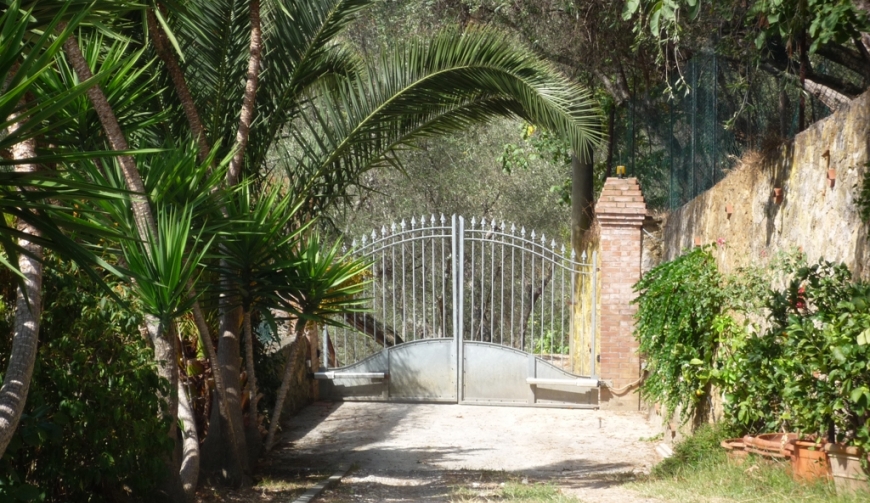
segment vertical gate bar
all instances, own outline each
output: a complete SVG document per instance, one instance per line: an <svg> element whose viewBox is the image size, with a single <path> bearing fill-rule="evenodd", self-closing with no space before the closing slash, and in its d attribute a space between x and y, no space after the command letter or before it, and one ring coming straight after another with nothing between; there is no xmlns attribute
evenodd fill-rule
<svg viewBox="0 0 870 503"><path fill-rule="evenodd" d="M412 275L412 340L416 340L416 331L417 327L416 318L416 254L415 247L416 230L415 232L416 221L415 217L412 217L411 222L411 246L412 268L411 267Z"/></svg>
<svg viewBox="0 0 870 503"><path fill-rule="evenodd" d="M457 294L458 270L458 250L457 227L457 217L454 213L451 218L451 272L452 290L452 319L454 358L453 364L454 366L454 382L456 386L456 392L457 402L459 399L459 381L458 372L460 362L459 357L459 345L460 335L458 331L458 324L457 317L459 300Z"/></svg>
<svg viewBox="0 0 870 503"><path fill-rule="evenodd" d="M469 239L471 242L471 272L470 277L471 281L470 290L470 299L471 303L470 308L470 328L469 333L472 341L473 340L474 328L474 288L475 284L474 280L475 266L475 241L473 237L476 221L475 217L472 217L471 224L471 229L469 235ZM465 237L463 233L462 240L464 243ZM463 230L464 232L464 225Z"/></svg>
<svg viewBox="0 0 870 503"><path fill-rule="evenodd" d="M500 227L501 266L500 267L501 271L500 308L500 344L503 345L504 323L504 289L505 267L505 224L503 220Z"/></svg>
<svg viewBox="0 0 870 503"><path fill-rule="evenodd" d="M490 342L494 342L494 327L495 309L494 298L495 276L495 270L494 261L496 253L495 252L495 244L496 234L495 235L496 226L494 218L491 222L492 237L491 235L491 262L490 301Z"/></svg>
<svg viewBox="0 0 870 503"><path fill-rule="evenodd" d="M402 339L407 340L406 336L407 318L407 309L406 302L407 298L406 279L406 259L405 261L406 237L405 232L406 224L404 218L403 218L400 224L401 234L402 234L401 245L402 281L402 295L401 293L402 305L401 313L402 317Z"/></svg>
<svg viewBox="0 0 870 503"><path fill-rule="evenodd" d="M432 274L431 283L432 323L433 325L433 330L432 337L437 337L438 335L437 303L435 294L436 290L435 256L436 226L436 221L433 213L430 220L431 226L431 240L430 261L431 265L430 269Z"/></svg>
<svg viewBox="0 0 870 503"><path fill-rule="evenodd" d="M387 239L385 226L382 226L381 250L381 254L382 272L381 270L382 282L381 288L382 294L382 322L384 330L383 337L383 343L384 347L387 347L386 327L387 319L386 292L387 288L386 273L386 250L384 247ZM395 339L392 343L395 344Z"/></svg>
<svg viewBox="0 0 870 503"><path fill-rule="evenodd" d="M446 290L445 249L445 218L442 212L440 220L442 229L441 232L441 265L442 291L442 337L447 338L447 322Z"/></svg>
<svg viewBox="0 0 870 503"><path fill-rule="evenodd" d="M515 224L512 223L511 230L511 289L510 312L510 321L511 347L515 347L514 344L515 327L514 323L515 311L515 262L516 240L515 233L516 229Z"/></svg>
<svg viewBox="0 0 870 503"><path fill-rule="evenodd" d="M591 368L591 376L596 376L596 363L597 359L596 350L597 313L598 301L597 278L597 251L593 251L591 264L588 266L591 274L592 293L590 297L591 301L591 309L592 329L590 335L591 361L590 370ZM571 292L574 292L574 287Z"/></svg>
<svg viewBox="0 0 870 503"><path fill-rule="evenodd" d="M521 304L521 308L518 319L519 331L521 336L519 341L520 347L518 348L525 351L525 329L523 317L524 315L525 287L525 260L526 252L525 233L525 229L521 228L521 239L520 243L522 247L521 250L521 286L520 290Z"/></svg>
<svg viewBox="0 0 870 503"><path fill-rule="evenodd" d="M531 237L530 255L531 263L530 290L530 313L528 323L529 329L528 331L531 336L530 341L529 352L534 354L534 329L533 325L535 310L535 306L534 289L536 281L535 270L535 255L534 251L535 245L535 232L532 230Z"/></svg>
<svg viewBox="0 0 870 503"><path fill-rule="evenodd" d="M457 261L457 266L456 284L458 304L458 313L457 317L458 325L457 338L458 352L457 373L458 377L457 382L457 401L462 403L464 391L464 346L463 342L464 322L463 318L464 308L464 248L465 238L464 219L459 216L459 227L457 235L458 248Z"/></svg>
<svg viewBox="0 0 870 503"><path fill-rule="evenodd" d="M484 317L486 305L485 302L485 284L486 286L485 267L486 264L485 259L485 240L486 234L485 219L481 218L481 228L480 232L481 240L481 275L480 298L480 315L479 324L480 340L483 341L484 331Z"/></svg>
<svg viewBox="0 0 870 503"><path fill-rule="evenodd" d="M453 332L455 344L457 335L457 307L458 303L456 286L457 278L457 238L456 234L457 228L457 218L454 213L451 218L451 269L452 291L452 304L453 308L452 317Z"/></svg>
<svg viewBox="0 0 870 503"><path fill-rule="evenodd" d="M546 302L545 266L546 252L547 252L546 247L545 237L542 233L541 240L541 294L540 298L541 304L541 318L539 323L541 327L540 333L541 355L543 359L544 349L545 351L545 339L544 335L545 323L545 315L544 311Z"/></svg>
<svg viewBox="0 0 870 503"><path fill-rule="evenodd" d="M425 216L421 216L420 224L421 246L421 284L422 296L421 300L422 316L422 338L426 338L427 331L426 316L427 305L426 298L426 281L425 283L426 276L425 267L426 259L425 261L426 241L425 242L426 232L425 227L426 221Z"/></svg>
<svg viewBox="0 0 870 503"><path fill-rule="evenodd" d="M565 304L566 300L564 291L565 281L565 273L564 262L565 248L563 244L561 247L560 264L561 265L560 270L561 275L560 284L560 327L561 338L560 343L560 354L564 355L563 351L565 347L564 341L565 335L564 327L565 323ZM563 361L562 366L563 371L565 366ZM570 350L569 352L569 360L570 358Z"/></svg>
<svg viewBox="0 0 870 503"><path fill-rule="evenodd" d="M390 245L391 251L391 262L392 284L392 319L393 317L392 327L393 333L397 334L396 315L396 254L395 250L397 237L396 225L393 221L391 225L391 241Z"/></svg>
<svg viewBox="0 0 870 503"><path fill-rule="evenodd" d="M551 361L555 360L554 359L555 327L554 318L554 310L555 288L556 277L555 240L552 240L551 245L551 255L552 259L551 268L552 271L550 284L551 286L551 291L550 328L549 328L551 335Z"/></svg>
<svg viewBox="0 0 870 503"><path fill-rule="evenodd" d="M366 335L367 319L368 317L366 313L362 313L363 325L363 335ZM364 250L365 248L366 238L367 237L363 236L363 242L362 240L363 250L363 254L368 260L367 254ZM372 273L372 277L374 277L374 264L372 260L371 265ZM355 358L357 358L358 354L356 351L356 345L355 347ZM358 334L354 339L354 343L356 344L356 339L358 338ZM373 287L369 286L369 290ZM364 288L364 292L367 290Z"/></svg>

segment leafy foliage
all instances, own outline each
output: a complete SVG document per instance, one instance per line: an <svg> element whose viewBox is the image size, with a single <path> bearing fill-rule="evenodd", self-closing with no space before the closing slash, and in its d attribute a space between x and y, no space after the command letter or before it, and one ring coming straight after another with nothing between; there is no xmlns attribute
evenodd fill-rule
<svg viewBox="0 0 870 503"><path fill-rule="evenodd" d="M635 289L639 294L635 302L638 306L635 334L640 343L639 350L646 360L649 376L641 386L641 393L646 399L663 403L669 417L679 408L683 420L691 418L708 394L708 388L715 365L716 352L720 339L724 302L723 281L709 247L698 247L674 260L652 269L636 284Z"/></svg>
<svg viewBox="0 0 870 503"><path fill-rule="evenodd" d="M163 471L163 458L172 445L165 433L168 425L159 418L157 392L162 386L155 373L152 353L138 333L141 315L105 292L77 267L61 263L52 257L44 281L46 301L41 330L41 342L26 409L17 433L0 463L0 499L7 501L89 502L116 501L126 487L137 496L147 496ZM111 284L116 296L135 305L132 290L121 284ZM5 299L0 329L10 332L11 314ZM2 338L0 353L5 361L9 339Z"/></svg>

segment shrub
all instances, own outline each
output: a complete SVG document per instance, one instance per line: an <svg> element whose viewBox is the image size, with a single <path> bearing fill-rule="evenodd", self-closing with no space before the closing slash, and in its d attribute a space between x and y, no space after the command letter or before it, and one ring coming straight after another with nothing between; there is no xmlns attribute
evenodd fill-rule
<svg viewBox="0 0 870 503"><path fill-rule="evenodd" d="M0 463L0 501L27 501L34 500L76 502L116 501L127 496L146 496L164 469L163 460L171 447L165 422L158 417L157 391L161 385L155 373L152 353L138 332L140 317L93 283L73 267L51 262L44 277L44 307L37 360L23 417L18 430ZM10 340L3 337L0 352L0 363L5 368ZM120 299L130 299L126 286L115 284L111 288ZM2 330L10 334L11 309L6 306Z"/></svg>
<svg viewBox="0 0 870 503"><path fill-rule="evenodd" d="M722 278L717 269L710 247L698 247L672 261L658 266L647 273L634 287L639 294L635 302L638 306L635 334L639 342L639 350L646 362L648 374L639 391L645 399L663 404L669 418L678 408L684 421L693 416L708 395L708 386L716 371L716 353L722 329L731 326L723 312L725 298L722 287Z"/></svg>

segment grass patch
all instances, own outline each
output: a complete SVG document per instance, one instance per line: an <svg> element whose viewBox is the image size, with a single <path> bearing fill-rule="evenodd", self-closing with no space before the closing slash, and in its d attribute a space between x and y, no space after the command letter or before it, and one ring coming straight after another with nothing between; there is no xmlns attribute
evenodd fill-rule
<svg viewBox="0 0 870 503"><path fill-rule="evenodd" d="M768 461L757 457L750 457L741 464L729 461L723 449L719 446L719 441L729 436L727 431L704 427L693 436L676 445L674 451L674 456L657 465L648 477L625 486L646 496L684 503L731 502L776 503L787 502L849 503L868 502L870 495L837 496L833 483L825 482L806 484L795 482L790 476L788 463Z"/></svg>
<svg viewBox="0 0 870 503"><path fill-rule="evenodd" d="M454 503L472 503L498 501L524 503L581 503L577 498L563 494L557 487L551 484L536 483L524 484L512 481L500 484L494 487L462 487L457 489L450 501Z"/></svg>

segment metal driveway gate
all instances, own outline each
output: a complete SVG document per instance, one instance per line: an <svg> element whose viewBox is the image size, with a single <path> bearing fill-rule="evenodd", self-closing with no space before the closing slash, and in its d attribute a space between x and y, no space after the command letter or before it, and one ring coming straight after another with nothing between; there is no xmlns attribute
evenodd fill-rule
<svg viewBox="0 0 870 503"><path fill-rule="evenodd" d="M325 367L314 374L321 382L321 397L335 399L583 407L597 407L596 349L592 347L588 355L592 376L572 375L573 303L591 300L575 298L575 282L578 275L591 275L592 292L596 291L595 258L588 262L584 254L579 261L551 239L491 221L471 219L469 227L461 216L436 220L435 215L382 229L352 243L352 254L369 258L373 263L365 297L371 299L370 313L345 315L345 327L325 329L322 338ZM596 310L591 308L593 334Z"/></svg>

